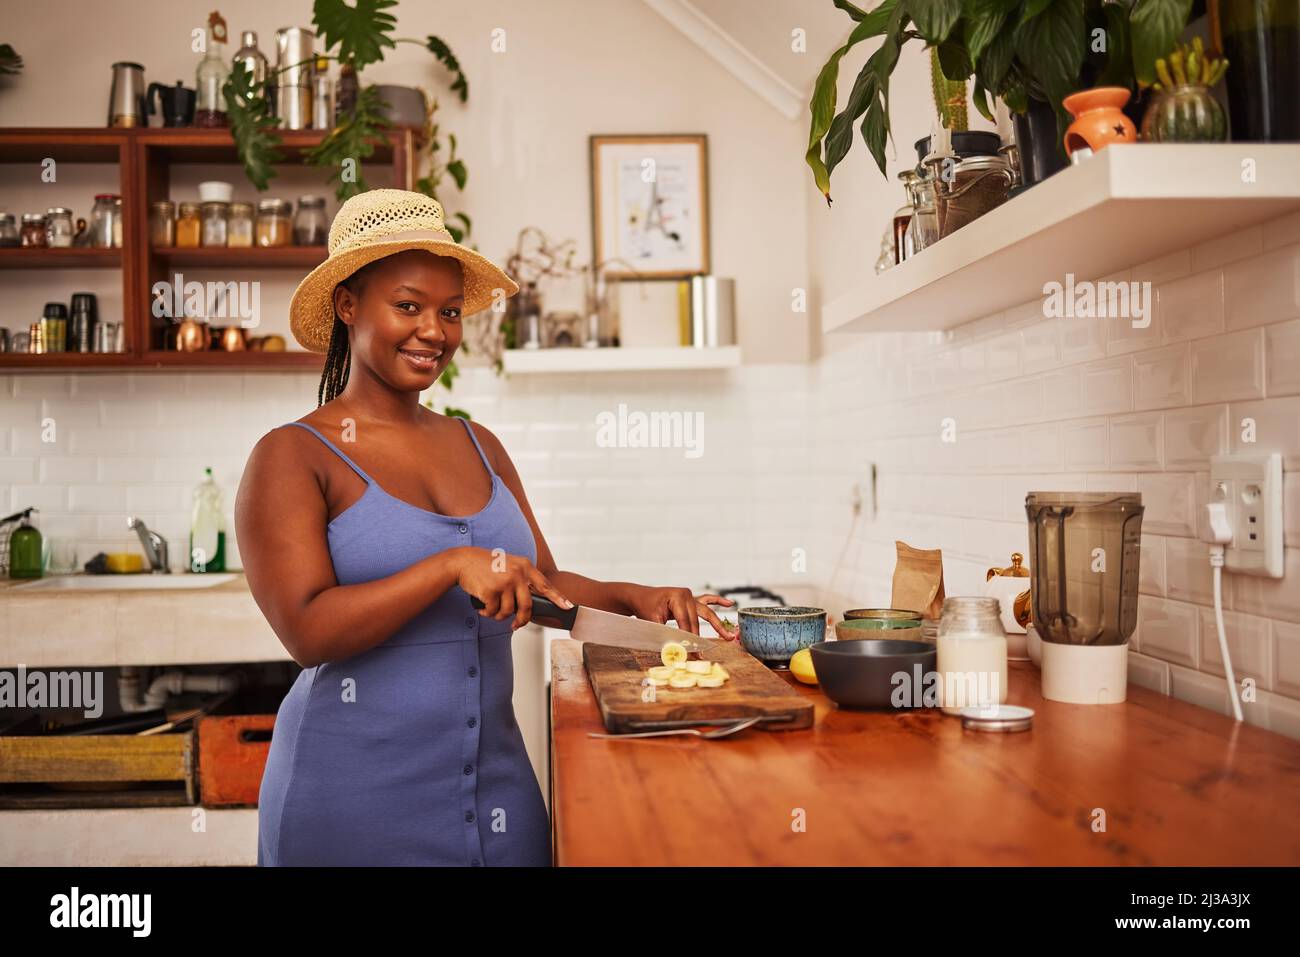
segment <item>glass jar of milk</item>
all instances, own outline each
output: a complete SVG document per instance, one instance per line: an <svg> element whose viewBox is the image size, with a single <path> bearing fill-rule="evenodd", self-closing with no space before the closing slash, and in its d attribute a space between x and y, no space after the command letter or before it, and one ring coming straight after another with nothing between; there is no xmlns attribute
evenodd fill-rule
<svg viewBox="0 0 1300 957"><path fill-rule="evenodd" d="M1007 701L1007 644L1000 616L999 599L995 597L951 597L945 599L937 637L937 670L940 678L939 701L944 713L956 715L963 707L996 705Z"/></svg>

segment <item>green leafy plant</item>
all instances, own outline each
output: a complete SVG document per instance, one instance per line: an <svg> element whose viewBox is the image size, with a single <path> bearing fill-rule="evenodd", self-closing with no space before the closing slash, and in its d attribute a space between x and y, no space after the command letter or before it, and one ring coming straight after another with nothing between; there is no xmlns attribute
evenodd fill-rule
<svg viewBox="0 0 1300 957"><path fill-rule="evenodd" d="M0 44L0 75L17 75L21 73L23 66L23 60L10 44Z"/></svg>
<svg viewBox="0 0 1300 957"><path fill-rule="evenodd" d="M993 120L991 96L1001 97L1011 110L1025 112L1032 97L1052 104L1062 128L1068 121L1060 99L1083 86L1097 84L1143 87L1153 82L1155 60L1169 50L1188 21L1192 0L885 0L869 13L845 0L832 1L855 22L848 38L820 70L810 104L811 124L806 159L817 187L830 203L830 175L852 146L854 125L860 122L861 137L883 175L886 167L885 149L889 134L889 81L904 44L917 39L933 50L945 79L972 82L974 105L986 119ZM877 37L881 41L859 73L845 108L836 114L839 61L857 44Z"/></svg>

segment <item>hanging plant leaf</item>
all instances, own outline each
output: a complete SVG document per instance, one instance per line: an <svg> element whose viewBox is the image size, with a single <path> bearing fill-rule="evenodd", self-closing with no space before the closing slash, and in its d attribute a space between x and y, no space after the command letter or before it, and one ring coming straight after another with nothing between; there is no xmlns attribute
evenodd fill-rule
<svg viewBox="0 0 1300 957"><path fill-rule="evenodd" d="M1058 112L1062 112L1061 99L1077 87L1084 54L1085 35L1082 3L1075 0L1058 0L1031 20L1022 23L1017 30L1016 53L1022 62L1033 65L1035 78L1045 96Z"/></svg>
<svg viewBox="0 0 1300 957"><path fill-rule="evenodd" d="M1134 73L1139 84L1148 85L1155 80L1155 60L1165 56L1173 48L1188 20L1191 9L1191 0L1137 0L1130 16L1130 33Z"/></svg>
<svg viewBox="0 0 1300 957"><path fill-rule="evenodd" d="M1020 23L1023 24L1038 16L1056 0L1026 0L1020 19Z"/></svg>
<svg viewBox="0 0 1300 957"><path fill-rule="evenodd" d="M1007 17L1007 12L994 9L986 12L973 12L963 20L964 29L963 34L966 50L972 63L978 65L981 54L1000 31Z"/></svg>
<svg viewBox="0 0 1300 957"><path fill-rule="evenodd" d="M393 48L395 44L390 35L396 25L396 17L384 11L396 6L397 0L356 0L350 5L343 0L314 0L313 22L326 48L333 49L337 46L337 56L341 63L349 63L358 70L371 63L382 61L384 48Z"/></svg>
<svg viewBox="0 0 1300 957"><path fill-rule="evenodd" d="M374 84L361 88L351 111L340 117L334 130L320 143L306 153L307 163L330 171L329 182L336 183L336 198L341 202L353 195L368 190L362 171L363 161L373 154L376 140L389 125L380 112L382 101Z"/></svg>
<svg viewBox="0 0 1300 957"><path fill-rule="evenodd" d="M868 109L861 128L862 137L882 174L887 176L885 151L888 129L888 108L877 99Z"/></svg>
<svg viewBox="0 0 1300 957"><path fill-rule="evenodd" d="M12 46L8 44L0 44L0 75L17 75L21 73L23 66L22 56L18 55Z"/></svg>
<svg viewBox="0 0 1300 957"><path fill-rule="evenodd" d="M846 0L833 0L833 5L837 8L847 13L856 22L860 22L868 16L867 12L851 3Z"/></svg>
<svg viewBox="0 0 1300 957"><path fill-rule="evenodd" d="M447 44L437 36L429 35L426 42L426 47L447 69L455 74L455 79L450 87L451 91L457 94L462 103L467 102L468 92L468 81L459 64L458 60L452 52Z"/></svg>
<svg viewBox="0 0 1300 957"><path fill-rule="evenodd" d="M448 173L453 177L459 189L464 190L467 179L467 171L462 160L457 159L449 163L446 168Z"/></svg>
<svg viewBox="0 0 1300 957"><path fill-rule="evenodd" d="M269 79L260 90L253 81L251 72L237 68L229 74L222 87L228 120L239 160L249 181L259 191L266 191L271 179L277 175L275 165L285 159L278 148L282 141L274 131L279 121L271 112L268 99Z"/></svg>
<svg viewBox="0 0 1300 957"><path fill-rule="evenodd" d="M906 10L921 36L931 45L936 45L946 40L952 28L956 24L962 13L961 0L906 0Z"/></svg>

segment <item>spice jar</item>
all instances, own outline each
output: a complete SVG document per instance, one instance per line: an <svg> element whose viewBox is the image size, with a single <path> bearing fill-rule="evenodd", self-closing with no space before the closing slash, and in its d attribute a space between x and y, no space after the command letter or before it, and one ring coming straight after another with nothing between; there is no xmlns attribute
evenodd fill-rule
<svg viewBox="0 0 1300 957"><path fill-rule="evenodd" d="M45 214L35 213L25 213L22 217L22 225L20 242L23 247L47 247L46 220Z"/></svg>
<svg viewBox="0 0 1300 957"><path fill-rule="evenodd" d="M325 211L325 201L322 196L300 196L293 226L295 244L302 246L322 246L326 244L328 231L328 223Z"/></svg>
<svg viewBox="0 0 1300 957"><path fill-rule="evenodd" d="M1007 701L1007 642L1001 622L1000 603L998 597L951 597L945 599L938 632L936 667L940 678L939 697L942 710L948 714L958 714L963 707L996 705Z"/></svg>
<svg viewBox="0 0 1300 957"><path fill-rule="evenodd" d="M0 213L0 247L12 247L21 245L21 238L16 219L12 213Z"/></svg>
<svg viewBox="0 0 1300 957"><path fill-rule="evenodd" d="M254 222L254 208L252 204L244 202L234 202L230 204L227 225L227 243L228 247L247 248L253 246Z"/></svg>
<svg viewBox="0 0 1300 957"><path fill-rule="evenodd" d="M292 203L278 199L266 199L259 202L256 226L256 244L260 247L269 247L286 246L292 244Z"/></svg>
<svg viewBox="0 0 1300 957"><path fill-rule="evenodd" d="M225 247L227 243L227 233L228 203L222 202L206 202L201 205L201 246L206 247Z"/></svg>
<svg viewBox="0 0 1300 957"><path fill-rule="evenodd" d="M46 219L46 243L48 247L67 248L72 246L74 231L72 219L72 211L64 207L52 207L47 210Z"/></svg>
<svg viewBox="0 0 1300 957"><path fill-rule="evenodd" d="M149 223L150 243L152 247L161 248L172 247L175 243L175 203L169 200L163 200L150 203L150 214Z"/></svg>
<svg viewBox="0 0 1300 957"><path fill-rule="evenodd" d="M954 164L951 157L941 157L931 154L927 159L931 181L935 186L937 211L941 237L945 237L1000 205L1007 200L1013 179L1007 160L1002 155L980 155L963 158Z"/></svg>
<svg viewBox="0 0 1300 957"><path fill-rule="evenodd" d="M200 207L198 203L188 202L181 202L179 206L178 216L175 226L175 245L179 248L191 248L198 247L200 243Z"/></svg>
<svg viewBox="0 0 1300 957"><path fill-rule="evenodd" d="M90 223L91 245L96 248L112 248L121 244L120 235L120 195L104 193L96 195Z"/></svg>

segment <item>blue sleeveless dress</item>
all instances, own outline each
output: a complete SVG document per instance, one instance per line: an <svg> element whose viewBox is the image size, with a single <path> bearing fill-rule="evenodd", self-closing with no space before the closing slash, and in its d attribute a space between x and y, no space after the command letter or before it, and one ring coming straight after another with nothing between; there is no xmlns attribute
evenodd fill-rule
<svg viewBox="0 0 1300 957"><path fill-rule="evenodd" d="M465 591L454 585L383 643L354 656L302 670L279 708L259 796L258 864L262 866L363 865L550 865L550 823L513 711L512 619L497 621L478 615ZM492 480L491 500L478 514L462 517L444 516L391 497L319 431L302 422L287 423L311 431L368 485L362 496L327 525L328 547L340 586L384 578L446 548L469 545L537 559L532 531L511 492L492 469L468 422L462 420Z"/></svg>

